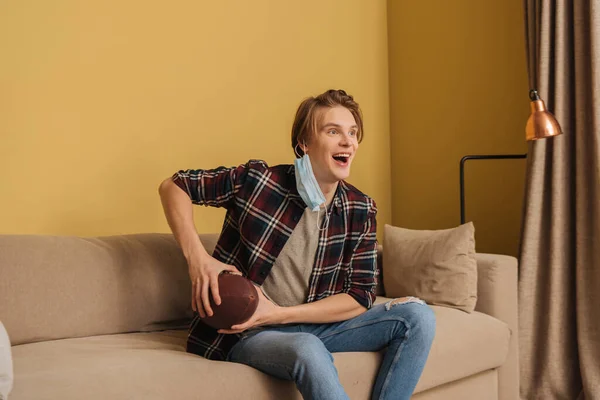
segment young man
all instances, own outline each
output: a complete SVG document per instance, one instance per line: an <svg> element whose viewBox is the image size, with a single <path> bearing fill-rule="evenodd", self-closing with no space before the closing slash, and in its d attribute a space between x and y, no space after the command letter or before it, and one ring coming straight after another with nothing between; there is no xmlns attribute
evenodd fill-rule
<svg viewBox="0 0 600 400"><path fill-rule="evenodd" d="M261 161L251 161L238 167L180 171L162 183L159 189L167 220L188 262L192 289L192 308L196 313L190 328L187 350L210 359L244 363L276 377L294 381L305 399L348 399L338 377L331 352L376 351L387 348L372 394L373 399L409 399L424 367L435 332L435 317L429 306L415 298L401 299L388 305L373 306L377 281L376 254L376 206L374 201L345 181L363 136L363 122L358 103L342 90L330 90L318 96L306 99L299 107L292 129L292 145L297 157L293 165L269 166ZM252 318L244 324L217 331L202 323L202 318L213 313L209 302L211 294L219 305L218 275L225 271L242 274L260 287L258 308ZM212 256L207 253L199 240L192 218L192 203L226 208L227 212L220 238Z"/></svg>

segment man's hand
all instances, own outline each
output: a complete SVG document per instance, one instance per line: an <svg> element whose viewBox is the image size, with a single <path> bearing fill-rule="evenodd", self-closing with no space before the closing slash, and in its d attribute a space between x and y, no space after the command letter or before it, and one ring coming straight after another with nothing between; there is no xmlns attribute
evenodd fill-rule
<svg viewBox="0 0 600 400"><path fill-rule="evenodd" d="M189 273L192 285L192 309L198 312L201 318L207 316L212 316L213 312L210 305L209 296L211 294L216 305L220 305L221 301L218 284L218 276L224 271L235 274L242 275L235 266L224 264L206 253L205 252L203 257L193 257L188 261L189 269Z"/></svg>
<svg viewBox="0 0 600 400"><path fill-rule="evenodd" d="M222 329L218 330L219 333L230 334L239 333L256 326L276 324L281 324L281 312L284 307L281 307L268 300L259 287L257 287L258 297L259 299L257 308L255 312L249 320L242 324L234 325L229 329Z"/></svg>

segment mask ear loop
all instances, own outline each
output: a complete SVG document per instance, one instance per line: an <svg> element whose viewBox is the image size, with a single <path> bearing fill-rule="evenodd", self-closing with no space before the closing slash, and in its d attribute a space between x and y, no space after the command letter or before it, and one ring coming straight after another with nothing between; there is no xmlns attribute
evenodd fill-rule
<svg viewBox="0 0 600 400"><path fill-rule="evenodd" d="M328 228L331 212L331 211L328 212L326 207L324 207L325 214L324 219L325 217L325 223L323 228L321 228L319 227L320 217L320 212L321 208L320 207L318 211L317 222L318 232L326 231Z"/></svg>
<svg viewBox="0 0 600 400"><path fill-rule="evenodd" d="M300 158L302 157L297 150L300 144L298 142L294 148L294 152L297 157ZM305 141L304 143L304 147L303 151L305 156L307 153L307 149L306 151L307 146Z"/></svg>

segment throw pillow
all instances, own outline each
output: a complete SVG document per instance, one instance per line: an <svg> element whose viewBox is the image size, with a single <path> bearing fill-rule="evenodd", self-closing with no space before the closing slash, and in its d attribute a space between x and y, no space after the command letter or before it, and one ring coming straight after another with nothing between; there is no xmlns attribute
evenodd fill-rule
<svg viewBox="0 0 600 400"><path fill-rule="evenodd" d="M383 279L387 297L416 296L430 304L456 308L470 313L474 310L477 298L477 264L474 257L475 251L474 226L472 222L454 228L442 230L413 230L385 225L383 248L383 264L384 268Z"/></svg>

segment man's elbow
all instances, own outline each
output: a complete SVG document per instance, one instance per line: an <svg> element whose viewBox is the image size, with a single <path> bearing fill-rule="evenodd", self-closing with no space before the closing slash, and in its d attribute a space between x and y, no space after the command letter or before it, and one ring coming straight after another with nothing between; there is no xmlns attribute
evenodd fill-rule
<svg viewBox="0 0 600 400"><path fill-rule="evenodd" d="M175 184L172 179L173 178L168 178L161 182L161 183L158 188L158 191L161 196L163 195L171 189Z"/></svg>
<svg viewBox="0 0 600 400"><path fill-rule="evenodd" d="M361 303L358 299L353 296L349 294L346 295L352 299L352 303L353 307L349 312L353 315L350 317L354 317L359 315L367 311L369 307L367 307Z"/></svg>
<svg viewBox="0 0 600 400"><path fill-rule="evenodd" d="M168 190L171 185L174 185L173 180L172 178L167 178L158 185L158 191L159 193Z"/></svg>

